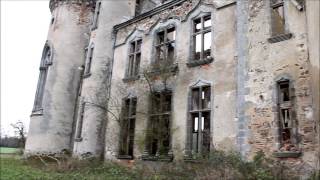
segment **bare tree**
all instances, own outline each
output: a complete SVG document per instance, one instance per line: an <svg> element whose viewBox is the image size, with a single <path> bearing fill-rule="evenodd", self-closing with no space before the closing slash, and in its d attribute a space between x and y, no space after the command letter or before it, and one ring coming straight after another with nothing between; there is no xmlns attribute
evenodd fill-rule
<svg viewBox="0 0 320 180"><path fill-rule="evenodd" d="M15 132L19 139L19 146L22 148L26 147L25 146L26 137L26 133L25 124L20 120L15 123L10 125L14 128Z"/></svg>

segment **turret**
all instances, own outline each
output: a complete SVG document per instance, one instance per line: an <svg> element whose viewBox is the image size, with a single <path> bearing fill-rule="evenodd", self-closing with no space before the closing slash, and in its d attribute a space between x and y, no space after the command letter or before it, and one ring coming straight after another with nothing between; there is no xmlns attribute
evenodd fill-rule
<svg viewBox="0 0 320 180"><path fill-rule="evenodd" d="M40 65L40 72L34 106L32 112L29 131L25 151L26 155L43 154L59 154L65 152L71 151L72 143L72 138L77 100L80 81L82 72L81 68L85 62L85 53L89 38L91 22L94 10L95 0L50 0L50 8L52 15L48 35Z"/></svg>
<svg viewBox="0 0 320 180"><path fill-rule="evenodd" d="M135 2L132 0L119 0L115 1L99 1L97 2L94 20L94 25L91 34L90 44L88 48L87 63L86 63L81 95L81 100L78 112L77 124L76 129L74 147L73 151L75 156L92 156L99 157L103 155L105 149L109 149L105 145L105 130L107 122L107 104L110 88L110 83L115 36L114 37L113 26L129 19L134 15Z"/></svg>

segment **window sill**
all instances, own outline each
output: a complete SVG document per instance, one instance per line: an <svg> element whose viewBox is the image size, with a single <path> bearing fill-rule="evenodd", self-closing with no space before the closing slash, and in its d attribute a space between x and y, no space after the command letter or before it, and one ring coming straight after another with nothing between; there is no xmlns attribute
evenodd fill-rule
<svg viewBox="0 0 320 180"><path fill-rule="evenodd" d="M43 114L43 109L40 109L32 111L32 114L30 115L31 117L36 116L42 116Z"/></svg>
<svg viewBox="0 0 320 180"><path fill-rule="evenodd" d="M137 76L127 77L123 78L123 82L130 82L138 80L140 77L138 74Z"/></svg>
<svg viewBox="0 0 320 180"><path fill-rule="evenodd" d="M117 158L121 160L130 160L134 159L133 156L127 155L118 155Z"/></svg>
<svg viewBox="0 0 320 180"><path fill-rule="evenodd" d="M208 64L212 62L213 62L213 57L211 57L206 59L200 60L192 60L189 62L187 64L188 67L194 67L203 65Z"/></svg>
<svg viewBox="0 0 320 180"><path fill-rule="evenodd" d="M295 152L289 151L285 151L283 152L274 152L273 155L274 157L279 158L297 158L301 156L303 154L299 151Z"/></svg>
<svg viewBox="0 0 320 180"><path fill-rule="evenodd" d="M84 139L81 137L79 138L75 138L74 141L76 142L80 142Z"/></svg>
<svg viewBox="0 0 320 180"><path fill-rule="evenodd" d="M268 37L268 42L271 43L275 43L287 40L292 38L293 34L292 36L292 33L285 33L287 34L282 34L270 37L269 39Z"/></svg>
<svg viewBox="0 0 320 180"><path fill-rule="evenodd" d="M141 158L142 160L147 161L156 161L169 162L173 161L173 156L167 155L154 156L148 155L143 155Z"/></svg>

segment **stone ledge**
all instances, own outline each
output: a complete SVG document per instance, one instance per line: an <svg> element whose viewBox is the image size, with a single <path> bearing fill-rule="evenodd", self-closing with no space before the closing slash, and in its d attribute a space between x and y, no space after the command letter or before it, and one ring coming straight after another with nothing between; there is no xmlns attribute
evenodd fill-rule
<svg viewBox="0 0 320 180"><path fill-rule="evenodd" d="M126 82L130 82L134 81L139 80L140 76L138 74L137 76L127 77L123 78L122 81L126 83Z"/></svg>
<svg viewBox="0 0 320 180"><path fill-rule="evenodd" d="M294 152L287 151L283 152L274 152L273 155L274 157L279 158L297 158L301 156L302 154L302 153L298 151L299 152Z"/></svg>
<svg viewBox="0 0 320 180"><path fill-rule="evenodd" d="M158 161L165 162L169 162L173 161L173 158L175 157L168 155L155 156L147 155L143 155L142 157L141 155L141 160L148 161Z"/></svg>
<svg viewBox="0 0 320 180"><path fill-rule="evenodd" d="M36 116L42 116L43 114L43 109L39 109L37 110L33 110L31 116L30 114L31 117Z"/></svg>
<svg viewBox="0 0 320 180"><path fill-rule="evenodd" d="M133 156L127 155L118 155L117 158L121 160L130 160L134 159Z"/></svg>
<svg viewBox="0 0 320 180"><path fill-rule="evenodd" d="M213 57L211 57L206 59L200 60L192 60L187 63L187 66L190 67L194 67L203 65L208 64L209 64L214 61Z"/></svg>
<svg viewBox="0 0 320 180"><path fill-rule="evenodd" d="M269 39L268 37L268 42L271 43L275 43L287 40L291 38L292 38L293 34L292 36L292 33L285 33L287 34L282 34L270 37Z"/></svg>

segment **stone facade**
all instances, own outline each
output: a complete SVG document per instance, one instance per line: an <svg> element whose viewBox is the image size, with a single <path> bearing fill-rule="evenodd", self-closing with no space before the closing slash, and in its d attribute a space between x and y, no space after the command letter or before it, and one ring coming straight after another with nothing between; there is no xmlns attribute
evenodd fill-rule
<svg viewBox="0 0 320 180"><path fill-rule="evenodd" d="M285 0L275 5L270 0L238 1L203 0L141 1L137 4L134 0L111 1L52 1L50 5L53 16L48 37L50 43L52 64L48 66L45 80L39 80L36 102L39 102L39 93L43 87L42 108L32 114L26 149L26 154L47 153L58 154L66 150L77 157L95 156L113 160L130 159L174 160L191 159L196 152L211 149L239 151L244 157L250 159L259 151L263 151L268 157L277 158L296 169L300 175L319 168L319 51L319 27L312 22L319 19L319 3L309 1ZM273 9L283 8L283 33L275 35L273 27L275 18ZM287 83L289 98L285 103L291 107L284 110L280 100L281 83ZM154 126L163 127L163 117L169 117L165 132L167 139L161 139L159 131L156 139ZM164 48L166 55L160 57L172 60L171 64L158 63L159 48ZM170 102L166 112L160 116L163 102ZM196 96L200 101L199 109L194 109ZM160 99L158 103L153 103L154 94L158 94ZM162 92L170 92L169 100L163 98ZM285 116L284 123L289 118L290 126L284 125L282 120ZM203 42L199 51L199 61L197 55L199 42ZM285 133L289 134L290 139L284 139ZM166 149L164 154L160 149L163 145ZM161 108L154 113L154 107ZM157 121L151 119L159 117ZM199 92L199 98L195 93Z"/></svg>

